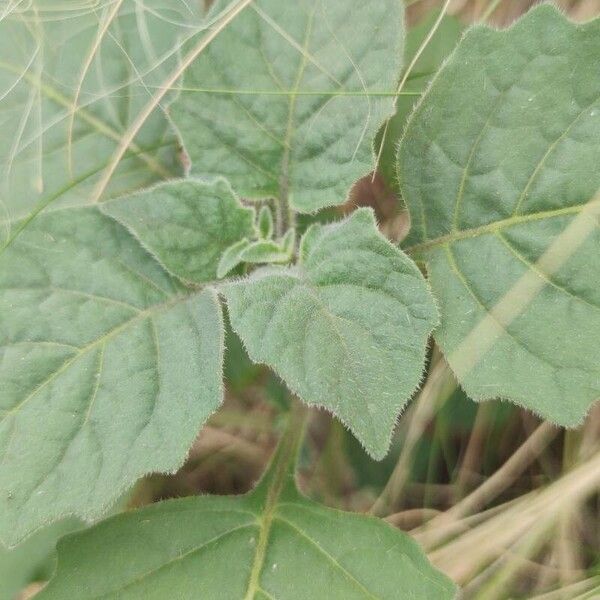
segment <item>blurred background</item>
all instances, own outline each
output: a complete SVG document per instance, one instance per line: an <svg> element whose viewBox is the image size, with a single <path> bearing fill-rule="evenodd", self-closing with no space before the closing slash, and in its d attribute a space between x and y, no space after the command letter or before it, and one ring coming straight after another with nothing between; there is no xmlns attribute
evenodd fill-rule
<svg viewBox="0 0 600 600"><path fill-rule="evenodd" d="M400 420L390 454L381 462L373 462L341 424L322 411L312 410L299 473L301 489L309 496L332 507L375 514L414 536L422 544L432 561L463 587L463 597L484 600L519 598L542 600L600 599L600 404L592 411L580 429L564 431L542 422L534 415L502 401L475 404L459 389L436 348L431 348L429 377ZM237 494L250 490L262 472L276 444L281 415L289 400L285 387L263 367L250 364L237 337L227 331L226 402L200 434L184 467L174 475L146 477L120 504L119 509L137 507L166 498L202 493ZM530 0L455 0L407 82L406 90L421 91L470 24L483 22L504 28L537 3ZM12 552L0 549L0 598L31 598L53 571L53 547L58 536L81 526L77 521L66 521L36 535ZM408 221L397 193L389 152L384 152L378 175L359 181L342 213L360 205L374 206L385 234L398 242L407 231ZM408 0L407 17L410 29L407 56L414 55L435 21L443 3L438 0ZM574 19L583 21L600 15L600 0L564 0L555 2ZM412 107L413 97L402 98L385 144L394 144Z"/></svg>

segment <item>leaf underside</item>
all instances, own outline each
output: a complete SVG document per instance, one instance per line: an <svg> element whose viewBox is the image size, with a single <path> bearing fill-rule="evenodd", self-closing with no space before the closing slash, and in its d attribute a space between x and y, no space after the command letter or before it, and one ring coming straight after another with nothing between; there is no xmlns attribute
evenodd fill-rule
<svg viewBox="0 0 600 600"><path fill-rule="evenodd" d="M593 402L600 397L600 205L600 80L597 70L600 59L600 19L581 26L569 22L553 7L542 4L505 32L478 27L470 31L437 77L410 120L399 153L399 174L403 195L410 209L413 228L406 243L408 252L426 260L432 287L440 305L442 323L434 335L468 394L475 399L507 398L561 425L571 426L580 422Z"/></svg>
<svg viewBox="0 0 600 600"><path fill-rule="evenodd" d="M171 471L180 466L201 425L221 402L223 339L221 309L213 289L188 291L174 281L122 226L92 207L55 210L38 216L0 256L0 314L12 316L0 321L0 538L11 544L48 522L70 514L93 519L141 476L150 471Z"/></svg>
<svg viewBox="0 0 600 600"><path fill-rule="evenodd" d="M211 43L186 72L182 92L169 109L192 161L192 175L225 175L240 196L253 199L286 197L295 209L304 213L344 202L352 183L373 168L372 142L381 121L392 113L392 94L401 65L403 36L403 7L399 0L382 0L373 4L358 0L300 0L290 3L273 0L255 0Z"/></svg>
<svg viewBox="0 0 600 600"><path fill-rule="evenodd" d="M374 518L346 513L321 506L300 495L289 471L282 472L277 461L253 493L238 497L199 497L163 502L138 511L117 516L59 543L59 562L55 577L40 595L40 600L102 598L123 600L177 598L182 600L202 598L303 600L307 598L329 600L390 599L449 600L457 594L454 584L431 566L418 546L405 534Z"/></svg>
<svg viewBox="0 0 600 600"><path fill-rule="evenodd" d="M256 362L266 363L307 403L325 407L341 419L353 432L372 456L382 458L387 452L392 431L398 414L419 382L424 365L426 341L437 320L436 309L424 279L413 262L378 232L372 211L360 208L343 222L310 228L302 240L300 264L290 268L265 267L254 272L249 278L223 286L232 325L243 341L250 357Z"/></svg>

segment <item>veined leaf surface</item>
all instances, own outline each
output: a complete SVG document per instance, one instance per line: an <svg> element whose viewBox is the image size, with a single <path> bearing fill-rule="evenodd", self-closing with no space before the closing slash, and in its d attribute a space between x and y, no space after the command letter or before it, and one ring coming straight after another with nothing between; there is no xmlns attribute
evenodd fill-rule
<svg viewBox="0 0 600 600"><path fill-rule="evenodd" d="M374 167L372 141L381 121L392 113L394 88L402 59L403 27L403 6L401 0L381 0L373 4L358 0L299 0L291 3L278 0L256 0L223 31L186 72L182 93L169 109L192 161L192 175L224 175L242 197L257 199L273 197L288 199L295 209L305 213L344 202L352 183Z"/></svg>
<svg viewBox="0 0 600 600"><path fill-rule="evenodd" d="M202 29L201 3L176 0L155 0L90 3L79 0L62 3L35 0L0 8L0 233L0 243L10 236L9 223L49 203L80 204L130 191L181 172L177 155L177 141L159 102L139 124L138 130L109 179L104 180L105 172L127 133L168 76L177 70L182 43Z"/></svg>
<svg viewBox="0 0 600 600"><path fill-rule="evenodd" d="M238 497L197 497L159 503L138 511L117 516L60 543L58 568L54 579L39 596L40 600L110 598L122 600L177 598L181 600L226 598L233 600L303 600L307 598L329 600L390 599L449 600L457 595L454 584L431 566L418 546L405 534L374 518L346 513L321 506L303 497L297 490L289 463L296 451L292 441L281 446L268 473L252 493Z"/></svg>
<svg viewBox="0 0 600 600"><path fill-rule="evenodd" d="M73 513L87 519L96 517L140 476L152 471L171 471L180 466L203 421L219 406L222 394L223 327L219 302L213 289L189 291L182 287L151 257L125 228L93 206L52 211L38 216L0 256L0 486L0 539L12 545L45 523Z"/></svg>
<svg viewBox="0 0 600 600"><path fill-rule="evenodd" d="M435 335L468 395L476 399L507 398L557 423L572 426L581 421L592 403L600 397L600 156L600 19L580 26L569 22L553 7L542 4L505 32L479 27L470 31L439 75L411 118L399 152L399 172L403 195L410 208L413 228L407 241L408 252L425 258L434 292L440 303L442 323Z"/></svg>
<svg viewBox="0 0 600 600"><path fill-rule="evenodd" d="M387 451L396 418L419 382L424 363L426 340L437 320L436 308L423 277L413 262L378 232L372 211L360 208L343 222L325 226L313 225L302 238L300 264L290 268L265 267L256 271L248 278L223 286L232 325L243 341L251 359L271 366L301 399L308 403L325 407L341 419L353 432L372 456L382 458Z"/></svg>

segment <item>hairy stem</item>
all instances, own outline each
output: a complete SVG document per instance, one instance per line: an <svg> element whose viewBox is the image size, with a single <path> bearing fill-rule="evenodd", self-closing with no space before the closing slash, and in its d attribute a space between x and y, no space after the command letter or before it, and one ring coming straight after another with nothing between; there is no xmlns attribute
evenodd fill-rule
<svg viewBox="0 0 600 600"><path fill-rule="evenodd" d="M274 514L281 494L284 488L287 477L293 469L300 445L303 438L306 409L298 400L294 400L288 418L285 430L280 440L267 476L268 480L268 488L264 510L260 525L260 532L253 564L247 589L245 600L252 600L260 589L260 578L263 568Z"/></svg>

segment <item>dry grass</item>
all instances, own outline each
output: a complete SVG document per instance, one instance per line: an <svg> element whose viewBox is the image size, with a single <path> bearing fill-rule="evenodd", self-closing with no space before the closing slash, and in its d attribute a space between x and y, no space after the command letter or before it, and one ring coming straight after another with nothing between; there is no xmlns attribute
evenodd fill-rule
<svg viewBox="0 0 600 600"><path fill-rule="evenodd" d="M497 26L505 26L513 21L541 0L500 0L491 17L486 21ZM494 0L455 0L450 4L449 12L458 16L466 22L470 23L479 21L483 18L490 6L495 4ZM600 14L600 0L555 0L555 4L560 7L574 19L581 21L590 19ZM428 11L440 5L439 0L413 0L409 9L409 19L416 20Z"/></svg>

